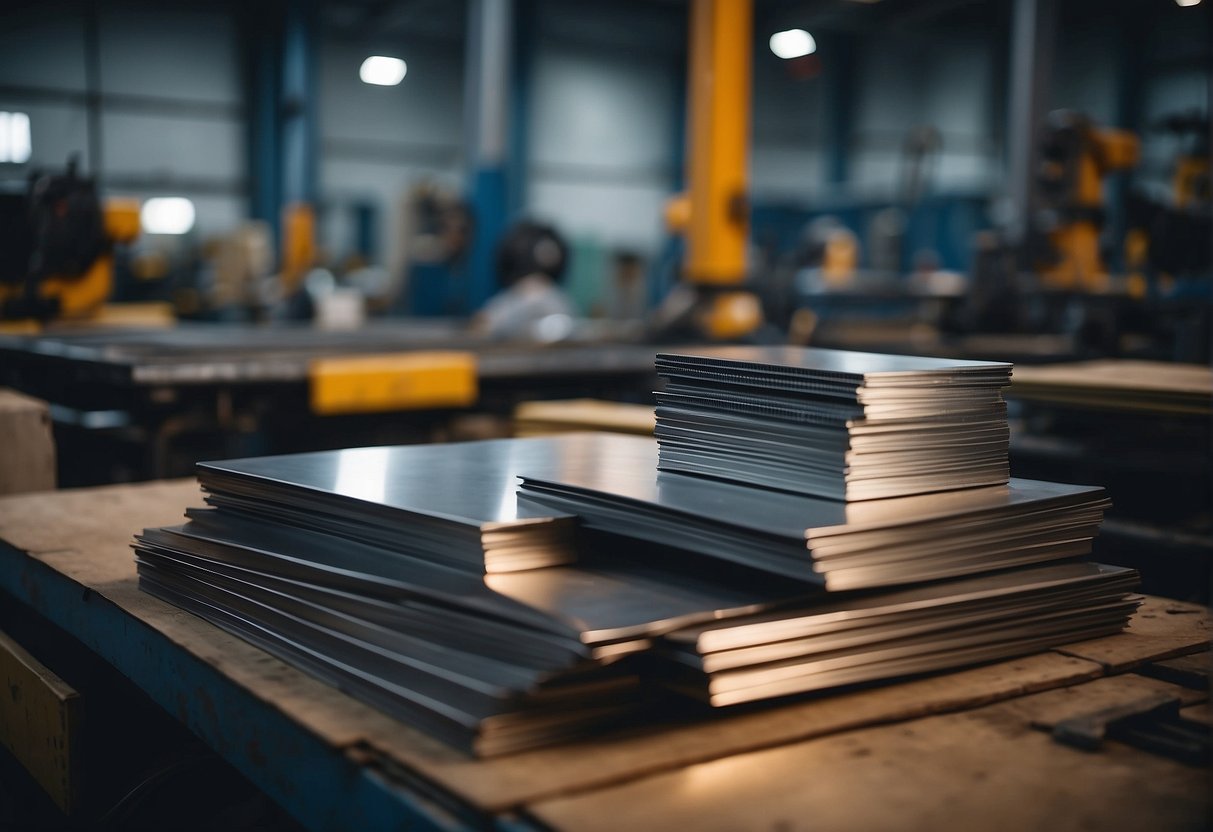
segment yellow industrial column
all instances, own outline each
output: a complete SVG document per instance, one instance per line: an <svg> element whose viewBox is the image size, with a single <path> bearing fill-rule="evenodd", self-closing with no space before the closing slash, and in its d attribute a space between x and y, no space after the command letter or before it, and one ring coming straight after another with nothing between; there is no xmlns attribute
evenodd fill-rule
<svg viewBox="0 0 1213 832"><path fill-rule="evenodd" d="M750 85L752 30L752 0L692 0L691 11L687 174L687 192L672 199L667 209L667 221L671 229L685 234L687 245L682 277L697 287L703 296L701 322L708 335L720 338L736 338L754 330L761 321L761 308L755 295L737 289L747 277L746 254L749 226L747 174L750 115Z"/></svg>

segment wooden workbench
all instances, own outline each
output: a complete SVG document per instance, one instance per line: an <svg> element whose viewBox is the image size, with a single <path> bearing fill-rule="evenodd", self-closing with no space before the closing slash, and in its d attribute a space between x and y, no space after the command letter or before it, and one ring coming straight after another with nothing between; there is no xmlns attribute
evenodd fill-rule
<svg viewBox="0 0 1213 832"><path fill-rule="evenodd" d="M1131 672L1147 662L1206 651L1211 631L1207 609L1149 598L1126 633L1015 660L832 696L820 696L700 722L641 729L603 739L484 761L470 760L208 624L138 591L129 538L139 528L178 522L185 507L201 503L193 482L175 481L0 498L0 588L74 635L133 681L305 824L314 829L490 826L577 829L898 829L915 828L1184 829L1202 826L1208 812L1208 772L1114 743L1092 754L1056 744L1038 726L1163 689L1201 709L1207 692L1189 690Z"/></svg>

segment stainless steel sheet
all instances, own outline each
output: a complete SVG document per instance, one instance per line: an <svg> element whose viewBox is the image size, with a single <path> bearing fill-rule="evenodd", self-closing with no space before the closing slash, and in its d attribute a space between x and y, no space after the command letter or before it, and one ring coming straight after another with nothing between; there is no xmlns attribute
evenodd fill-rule
<svg viewBox="0 0 1213 832"><path fill-rule="evenodd" d="M205 488L218 487L234 479L265 489L265 493L279 495L301 492L389 518L398 514L417 515L449 523L491 529L507 525L548 522L554 515L529 507L519 508L516 499L518 470L558 473L564 467L566 457L580 447L578 435L430 445L373 447L199 463L199 478Z"/></svg>
<svg viewBox="0 0 1213 832"><path fill-rule="evenodd" d="M767 370L795 375L815 375L847 381L869 383L883 379L895 380L926 375L946 378L956 375L1002 375L1011 373L1011 365L1007 363L893 355L813 348L784 347L739 346L713 349L710 354L698 355L687 353L659 353L656 362L659 368L683 365L717 367L729 365L744 371Z"/></svg>
<svg viewBox="0 0 1213 832"><path fill-rule="evenodd" d="M850 504L832 500L776 492L690 476L666 475L657 472L658 444L652 439L619 435L591 434L579 438L579 453L568 458L568 464L555 476L520 468L525 493L532 482L595 494L627 506L639 506L693 519L704 519L765 535L813 540L836 534L920 524L930 521L1005 514L1052 505L1076 505L1103 498L1103 488L1012 478L1008 485Z"/></svg>

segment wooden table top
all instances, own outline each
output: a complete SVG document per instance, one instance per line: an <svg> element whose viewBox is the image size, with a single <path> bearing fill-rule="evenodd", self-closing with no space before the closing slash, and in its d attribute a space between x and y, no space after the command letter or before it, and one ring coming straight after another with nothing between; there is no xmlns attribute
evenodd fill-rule
<svg viewBox="0 0 1213 832"><path fill-rule="evenodd" d="M1210 612L1196 605L1149 597L1125 633L1004 662L831 696L818 696L704 721L644 728L603 738L488 760L472 760L191 615L138 591L130 538L137 529L179 522L185 507L202 503L194 481L172 481L12 496L0 500L0 587L38 607L43 583L71 581L85 602L112 604L125 620L147 626L177 655L215 670L231 693L269 706L307 740L318 740L351 765L366 768L395 792L434 807L434 826L449 825L452 810L461 823L543 824L562 829L733 829L1032 828L1174 829L1198 827L1208 812L1208 772L1111 742L1099 753L1082 752L1056 744L1037 725L1166 689L1198 708L1207 695L1130 672L1148 662L1206 651L1210 640ZM292 790L272 778L273 760L247 775L286 805ZM67 618L69 611L46 608L44 615ZM86 612L67 627L88 628ZM171 697L171 679L153 698ZM210 727L191 725L206 741Z"/></svg>

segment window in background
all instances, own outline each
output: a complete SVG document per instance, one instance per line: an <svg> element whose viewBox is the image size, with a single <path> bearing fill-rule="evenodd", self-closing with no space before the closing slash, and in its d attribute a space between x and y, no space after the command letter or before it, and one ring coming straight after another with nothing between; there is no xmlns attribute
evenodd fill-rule
<svg viewBox="0 0 1213 832"><path fill-rule="evenodd" d="M0 163L24 164L30 159L32 148L30 119L28 114L19 112L0 112Z"/></svg>

